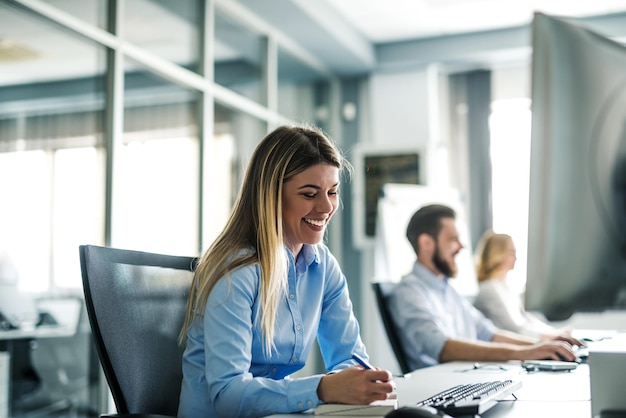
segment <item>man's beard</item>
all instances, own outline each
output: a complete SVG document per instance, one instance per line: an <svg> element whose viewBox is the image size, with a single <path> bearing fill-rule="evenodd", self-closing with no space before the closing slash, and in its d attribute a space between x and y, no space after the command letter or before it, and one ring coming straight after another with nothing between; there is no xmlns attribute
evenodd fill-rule
<svg viewBox="0 0 626 418"><path fill-rule="evenodd" d="M455 263L449 263L441 258L438 246L438 244L435 253L433 257L433 263L438 270L447 277L456 277L457 271L457 267Z"/></svg>

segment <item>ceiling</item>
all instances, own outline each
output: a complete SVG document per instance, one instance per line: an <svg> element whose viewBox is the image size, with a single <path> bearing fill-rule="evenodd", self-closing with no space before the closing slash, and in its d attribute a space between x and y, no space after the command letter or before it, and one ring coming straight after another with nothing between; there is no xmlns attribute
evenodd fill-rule
<svg viewBox="0 0 626 418"><path fill-rule="evenodd" d="M529 24L535 11L558 16L585 17L617 13L626 11L626 0L407 0L329 0L328 3L364 36L373 43L384 43L446 35L492 30Z"/></svg>
<svg viewBox="0 0 626 418"><path fill-rule="evenodd" d="M432 62L466 65L493 59L495 55L508 60L520 51L528 58L530 47L528 28L535 10L558 16L585 17L617 13L618 19L611 22L616 33L626 37L626 0L298 0L215 0L221 6L230 9L250 10L255 20L264 21L268 28L287 37L331 72L344 76L348 76L407 65L425 65ZM21 10L11 7L12 2L45 6L92 24L98 23L97 2L78 0L15 1L0 0L0 85L31 83L44 80L77 77L102 71L103 54L91 45L50 24L40 24ZM125 2L125 38L156 55L174 62L188 62L193 55L194 29L189 23L195 10L183 10L186 3L189 9L194 2L182 2L175 6L170 0L134 0ZM214 49L216 60L230 58L220 43ZM125 65L134 65L129 59Z"/></svg>
<svg viewBox="0 0 626 418"><path fill-rule="evenodd" d="M626 36L626 0L313 0L236 0L242 5L299 44L312 55L328 66L333 72L343 76L410 66L424 66L434 62L453 68L473 68L505 62L527 60L531 51L531 23L535 12L576 20L580 18L592 28L611 27L611 31L602 34L608 37Z"/></svg>

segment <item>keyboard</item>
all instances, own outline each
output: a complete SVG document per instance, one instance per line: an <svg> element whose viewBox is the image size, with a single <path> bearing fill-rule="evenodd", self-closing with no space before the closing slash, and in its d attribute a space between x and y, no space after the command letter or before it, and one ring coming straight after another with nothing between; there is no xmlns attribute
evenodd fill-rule
<svg viewBox="0 0 626 418"><path fill-rule="evenodd" d="M463 384L452 387L417 403L417 406L430 406L451 416L478 415L483 413L487 410L496 405L498 401L506 398L522 386L521 381L505 380L467 384Z"/></svg>

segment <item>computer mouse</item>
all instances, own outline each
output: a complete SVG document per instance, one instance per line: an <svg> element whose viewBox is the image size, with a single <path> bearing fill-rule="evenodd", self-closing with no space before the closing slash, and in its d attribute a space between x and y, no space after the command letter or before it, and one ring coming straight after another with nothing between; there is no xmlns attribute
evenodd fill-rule
<svg viewBox="0 0 626 418"><path fill-rule="evenodd" d="M578 358L584 361L585 360L589 357L589 348L585 346L582 347L578 346L574 346L574 351Z"/></svg>
<svg viewBox="0 0 626 418"><path fill-rule="evenodd" d="M452 418L452 417L432 407L426 406L403 406L392 411L386 414L384 418Z"/></svg>

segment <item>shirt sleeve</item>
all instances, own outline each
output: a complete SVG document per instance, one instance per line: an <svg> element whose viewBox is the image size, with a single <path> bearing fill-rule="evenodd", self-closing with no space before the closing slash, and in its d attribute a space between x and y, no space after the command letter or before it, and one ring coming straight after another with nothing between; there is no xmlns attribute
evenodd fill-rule
<svg viewBox="0 0 626 418"><path fill-rule="evenodd" d="M400 334L406 354L410 361L412 367L423 367L437 364L442 350L447 340L461 338L473 338L485 341L490 341L497 328L462 296L452 289L448 289L445 297L436 292L443 292L443 289L431 289L416 280L403 280L395 288L391 296L390 307L396 326L401 330Z"/></svg>
<svg viewBox="0 0 626 418"><path fill-rule="evenodd" d="M408 357L412 360L413 366L421 367L438 363L439 355L445 343L449 337L443 332L437 312L430 301L426 292L418 284L401 281L395 288L390 297L390 308L394 322L400 331L400 337L403 341L403 347Z"/></svg>
<svg viewBox="0 0 626 418"><path fill-rule="evenodd" d="M253 313L256 308L257 279L246 275L258 274L255 268L245 268L231 273L232 280L221 278L210 294L204 314L203 325L205 360L205 373L209 390L209 401L219 416L259 416L300 411L312 408L318 404L317 389L322 375L293 379L274 379L262 377L254 377L250 372L253 332Z"/></svg>
<svg viewBox="0 0 626 418"><path fill-rule="evenodd" d="M354 365L356 363L351 358L352 353L356 353L367 359L367 353L360 337L360 330L358 322L354 315L347 282L336 260L325 248L321 255L326 260L319 265L324 268L324 281L325 285L323 302L318 335L320 350L328 371L337 371Z"/></svg>
<svg viewBox="0 0 626 418"><path fill-rule="evenodd" d="M469 315L471 315L474 321L476 328L476 338L481 341L491 341L493 338L493 336L497 330L497 328L490 319L489 319L481 312L465 299L461 301L466 305L466 309Z"/></svg>

